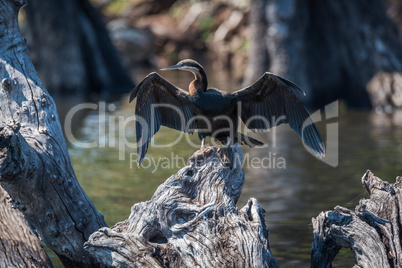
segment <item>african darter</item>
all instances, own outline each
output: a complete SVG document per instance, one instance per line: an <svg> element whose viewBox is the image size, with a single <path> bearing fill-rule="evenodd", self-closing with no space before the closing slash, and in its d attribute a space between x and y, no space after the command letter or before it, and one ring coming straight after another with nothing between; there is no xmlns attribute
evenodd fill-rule
<svg viewBox="0 0 402 268"><path fill-rule="evenodd" d="M252 147L262 145L262 142L237 132L239 117L250 130L257 131L263 131L284 123L288 123L312 150L319 157L324 157L325 149L321 136L304 105L298 97L298 93L305 94L297 85L283 78L267 72L257 81L252 85L238 91L230 93L213 88L207 88L208 82L206 73L201 65L193 60L187 59L181 61L175 65L161 70L171 70L178 69L192 72L196 78L190 83L188 92L177 87L154 72L145 77L131 93L130 102L137 97L137 102L135 110L136 119L136 131L138 163L140 165L147 151L151 138L159 129L161 125L192 134L197 129L202 149L206 137L210 136L228 145L234 143L246 144Z"/></svg>

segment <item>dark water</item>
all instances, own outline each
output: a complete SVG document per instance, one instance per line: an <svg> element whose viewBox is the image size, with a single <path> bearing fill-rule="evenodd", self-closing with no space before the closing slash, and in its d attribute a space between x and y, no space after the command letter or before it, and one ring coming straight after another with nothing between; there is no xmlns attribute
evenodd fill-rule
<svg viewBox="0 0 402 268"><path fill-rule="evenodd" d="M246 159L264 159L263 164L245 164L246 181L237 207L242 207L249 198L255 197L266 211L266 220L270 233L269 241L274 256L282 267L309 267L311 243L313 239L311 218L316 216L322 211L330 210L339 205L353 209L360 199L369 197L362 187L360 179L367 169L384 180L394 182L395 177L402 174L402 165L400 160L402 156L402 114L384 115L367 112L344 111L341 104L338 115L317 124L324 139L332 145L328 150L331 156L332 165L338 160L336 167L323 162L312 155L304 148L299 137L286 126L277 128L276 136L276 146L273 148L273 133L260 134L255 136L271 145L269 148L256 149L243 148ZM122 120L126 119L133 114L133 106L128 104L127 98L123 98L119 103L105 105L106 114L99 116L99 112L94 110L88 113L75 136L81 142L99 142L95 148L85 149L70 145L70 154L76 174L81 185L92 200L99 211L103 213L109 225L126 219L129 215L131 206L135 203L148 200L159 184L185 165L179 161L179 165L168 164L166 158L182 157L185 161L196 150L184 139L170 148L150 148L147 156L166 164L155 172L155 165L151 162L144 161L145 167L138 168L135 163L136 158L130 159L135 150L124 145L129 142L134 142L134 123L123 124ZM175 140L179 133L162 127L155 137L156 144L164 144ZM334 262L334 267L352 267L354 262L350 252L344 249ZM191 76L181 75L171 78L184 86ZM213 85L226 89L223 83L218 81ZM192 136L191 141L198 145L199 141L196 136ZM338 149L339 155L334 157Z"/></svg>

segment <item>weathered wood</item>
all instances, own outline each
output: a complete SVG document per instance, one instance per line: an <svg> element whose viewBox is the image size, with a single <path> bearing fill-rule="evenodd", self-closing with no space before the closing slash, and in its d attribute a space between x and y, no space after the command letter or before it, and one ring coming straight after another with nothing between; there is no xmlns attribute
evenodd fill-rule
<svg viewBox="0 0 402 268"><path fill-rule="evenodd" d="M279 267L271 254L268 239L268 231L265 226L264 211L255 199L251 198L241 210L235 207L244 183L244 171L241 165L242 161L240 146L236 145L229 149L210 147L203 151L198 151L190 158L191 164L179 171L160 185L150 201L135 204L132 208L129 219L110 228L102 228L91 236L85 247L95 257L109 266L129 267Z"/></svg>
<svg viewBox="0 0 402 268"><path fill-rule="evenodd" d="M0 267L52 267L50 260L40 242L37 236L31 229L19 210L12 208L8 194L0 186Z"/></svg>
<svg viewBox="0 0 402 268"><path fill-rule="evenodd" d="M21 211L25 217L36 229L45 243L57 253L63 263L68 267L93 265L97 263L83 248L83 245L91 233L106 225L102 215L96 209L79 185L73 171L54 102L43 86L31 62L27 48L18 28L18 10L26 1L8 0L0 0L0 124L0 184L9 194L13 200L13 205Z"/></svg>
<svg viewBox="0 0 402 268"><path fill-rule="evenodd" d="M402 267L402 262L401 237L400 230L402 222L402 177L397 177L395 184L390 184L376 177L368 170L362 178L363 185L370 195L370 199L362 199L354 211L338 206L332 211L322 212L317 218L313 218L314 238L311 254L311 261L312 267L330 267L333 260L341 247L350 248L355 256L356 266L361 267Z"/></svg>

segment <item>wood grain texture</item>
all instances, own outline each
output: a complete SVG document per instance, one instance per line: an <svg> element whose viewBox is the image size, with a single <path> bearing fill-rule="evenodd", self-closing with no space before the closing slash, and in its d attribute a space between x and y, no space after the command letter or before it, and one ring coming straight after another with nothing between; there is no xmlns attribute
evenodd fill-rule
<svg viewBox="0 0 402 268"><path fill-rule="evenodd" d="M151 200L136 204L132 207L130 217L125 221L117 224L111 228L103 228L93 234L84 247L100 261L111 267L254 267L279 267L271 254L268 239L268 231L265 226L264 211L255 199L250 199L243 208L237 209L236 203L240 195L244 181L244 171L241 165L242 161L242 152L239 146L235 145L230 149L209 147L202 151L197 151L190 159L190 165L180 170L158 187Z"/></svg>
<svg viewBox="0 0 402 268"><path fill-rule="evenodd" d="M24 39L21 35L18 26L18 10L25 1L0 0L0 111L0 183L12 198L14 207L19 209L38 232L45 243L56 252L64 264L69 267L94 264L93 260L83 248L84 243L91 233L106 225L102 215L96 211L95 207L78 184L68 155L67 146L63 136L54 102L43 86L36 71L31 63Z"/></svg>
<svg viewBox="0 0 402 268"><path fill-rule="evenodd" d="M49 259L36 234L31 229L21 212L11 206L9 195L0 186L0 267L52 267Z"/></svg>
<svg viewBox="0 0 402 268"><path fill-rule="evenodd" d="M363 187L367 190L370 195L370 199L362 199L354 211L338 206L332 211L323 212L317 217L312 219L314 230L314 240L311 253L311 263L312 267L331 267L331 263L342 247L350 248L355 257L356 267L401 267L402 263L401 238L400 229L402 222L401 206L402 204L402 177L397 177L396 182L392 184L383 181L368 170L362 178Z"/></svg>

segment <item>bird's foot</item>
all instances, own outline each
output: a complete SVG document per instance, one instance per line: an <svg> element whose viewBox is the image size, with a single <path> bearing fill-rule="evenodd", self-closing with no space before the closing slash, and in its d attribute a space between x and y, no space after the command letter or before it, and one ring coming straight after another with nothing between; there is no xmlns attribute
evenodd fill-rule
<svg viewBox="0 0 402 268"><path fill-rule="evenodd" d="M204 150L205 138L202 138L201 141L201 146L200 150Z"/></svg>
<svg viewBox="0 0 402 268"><path fill-rule="evenodd" d="M227 138L226 149L230 149L231 143L231 138L229 137Z"/></svg>
<svg viewBox="0 0 402 268"><path fill-rule="evenodd" d="M195 162L198 164L199 164L206 161L211 155L214 151L214 148L212 147L207 147L205 148L201 147L201 149L197 150L192 156L190 159L190 160Z"/></svg>

